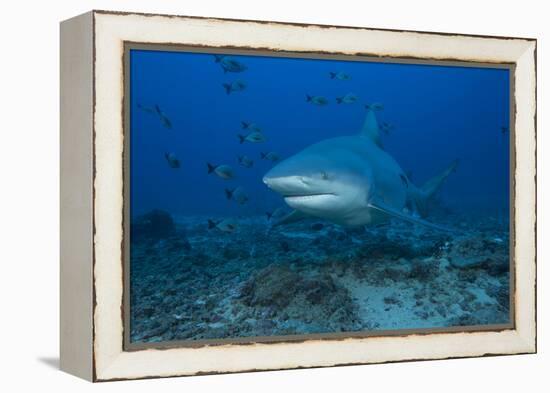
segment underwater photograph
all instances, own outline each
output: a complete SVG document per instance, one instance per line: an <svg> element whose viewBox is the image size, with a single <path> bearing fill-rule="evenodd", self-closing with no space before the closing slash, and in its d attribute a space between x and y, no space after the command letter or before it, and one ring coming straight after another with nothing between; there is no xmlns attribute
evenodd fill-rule
<svg viewBox="0 0 550 393"><path fill-rule="evenodd" d="M125 330L130 344L194 343L206 340L286 339L306 335L396 334L401 331L479 330L512 324L510 239L511 95L511 68L501 65L434 63L349 57L306 57L302 54L237 52L188 48L141 46L126 51L125 136L127 163L125 170L128 246Z"/></svg>

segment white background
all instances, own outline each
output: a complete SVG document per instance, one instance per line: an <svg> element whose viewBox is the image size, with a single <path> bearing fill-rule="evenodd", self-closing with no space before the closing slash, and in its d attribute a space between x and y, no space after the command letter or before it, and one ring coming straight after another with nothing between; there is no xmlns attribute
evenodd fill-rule
<svg viewBox="0 0 550 393"><path fill-rule="evenodd" d="M0 18L0 218L0 391L42 390L55 391L150 392L156 390L184 392L271 392L347 391L356 392L473 392L550 391L550 365L548 332L548 299L546 262L548 255L548 209L544 201L548 184L548 137L545 133L545 95L548 91L548 80L544 74L550 63L548 52L550 23L544 1L486 1L368 0L298 1L192 0L180 1L160 0L138 1L39 1L17 0L3 2ZM58 289L59 141L58 126L59 22L92 9L100 9L359 26L538 38L538 179L539 183L538 238L538 314L539 354L488 358L391 364L170 379L107 383L93 385L58 371Z"/></svg>

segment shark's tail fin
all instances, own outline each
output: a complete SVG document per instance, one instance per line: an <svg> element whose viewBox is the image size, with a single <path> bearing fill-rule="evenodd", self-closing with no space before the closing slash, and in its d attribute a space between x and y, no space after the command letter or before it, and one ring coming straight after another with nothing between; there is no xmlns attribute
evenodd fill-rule
<svg viewBox="0 0 550 393"><path fill-rule="evenodd" d="M451 173L455 172L459 162L456 158L443 172L429 180L423 185L420 188L425 197L428 198L432 197L439 189L446 179Z"/></svg>

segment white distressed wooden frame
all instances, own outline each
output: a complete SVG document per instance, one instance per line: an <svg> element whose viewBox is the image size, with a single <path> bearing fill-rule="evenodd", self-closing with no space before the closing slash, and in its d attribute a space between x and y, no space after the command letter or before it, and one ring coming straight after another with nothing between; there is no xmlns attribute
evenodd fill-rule
<svg viewBox="0 0 550 393"><path fill-rule="evenodd" d="M231 372L374 363L420 359L433 359L536 352L536 41L532 39L486 37L355 28L119 13L94 11L61 23L61 369L92 381ZM496 332L464 332L325 340L310 340L300 343L263 343L193 348L147 349L127 352L123 350L123 315L121 310L123 290L123 226L123 60L124 42L194 45L214 47L255 48L313 53L326 52L348 55L366 54L386 57L515 64L515 170L513 177L515 244L513 251L515 262L515 328Z"/></svg>

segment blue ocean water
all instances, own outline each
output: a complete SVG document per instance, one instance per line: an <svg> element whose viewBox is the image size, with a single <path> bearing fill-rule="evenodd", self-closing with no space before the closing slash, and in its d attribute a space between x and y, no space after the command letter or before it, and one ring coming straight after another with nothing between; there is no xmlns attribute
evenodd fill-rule
<svg viewBox="0 0 550 393"><path fill-rule="evenodd" d="M167 228L168 236L151 235L153 228L142 237L132 234L131 271L132 340L147 342L249 336L291 335L301 333L508 323L508 239L510 143L510 71L502 68L311 59L228 54L226 58L245 65L246 69L234 72L213 54L155 50L130 50L130 224L138 223L152 211L166 212L176 229ZM433 234L403 223L358 234L328 223L302 224L270 232L266 213L285 205L282 198L263 184L262 177L277 163L261 158L263 153L275 153L282 160L323 139L359 133L366 114L365 104L382 103L383 109L377 112L379 124L390 123L391 130L381 133L382 144L417 186L440 172L457 158L460 165L441 188L438 199L445 208L438 216L445 224L469 229L468 235ZM323 296L310 301L321 307L317 317L325 320L343 308L345 316L335 318L332 325L317 323L315 316L299 314L300 305L278 299L268 275L296 283L295 298L308 297L315 285L332 287L344 306L327 305ZM456 295L463 301L465 285L478 284L467 288L471 302L480 306L451 309L457 298L449 294L446 309L441 311L435 301L430 308L419 292L426 280L433 280L434 290L457 279ZM363 298L379 298L380 315L366 320L358 302ZM260 143L238 142L252 130L243 128L242 122L257 124L266 140ZM233 175L230 180L208 172L207 163L231 167ZM236 230L228 231L208 227L208 218L216 224L225 218L235 219ZM226 190L245 189L247 200L241 204L226 197ZM404 282L410 291L410 300L394 298ZM397 271L393 285L383 284L388 267ZM357 102L338 104L336 99L351 93L357 96ZM358 249L351 262L340 255L352 245ZM407 249L417 246L420 238L429 250L411 254ZM329 102L325 105L316 105L306 97L324 96ZM254 163L249 169L240 164L237 157L247 155ZM365 253L364 247L383 243L388 247ZM227 92L225 85L238 83L245 89ZM499 268L486 263L487 257L497 259ZM417 265L430 258L435 261L429 266ZM321 271L330 278L310 278ZM403 254L395 256L391 250L392 244ZM331 243L343 233L342 244ZM374 286L378 295L365 295ZM350 78L331 78L333 72ZM228 293L215 292L226 285ZM379 280L368 275L378 271ZM364 290L356 288L366 279ZM435 265L442 273L432 274ZM212 320L203 315L218 315Z"/></svg>

